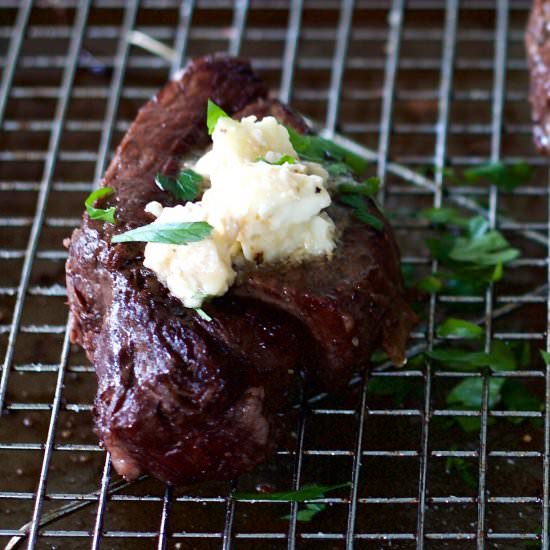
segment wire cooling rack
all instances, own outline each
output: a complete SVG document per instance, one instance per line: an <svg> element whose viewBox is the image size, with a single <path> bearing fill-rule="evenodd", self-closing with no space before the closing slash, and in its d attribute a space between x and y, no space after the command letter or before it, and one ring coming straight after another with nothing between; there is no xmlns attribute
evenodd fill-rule
<svg viewBox="0 0 550 550"><path fill-rule="evenodd" d="M550 370L534 359L522 370L494 374L439 371L430 363L375 372L369 380L408 381L417 390L400 405L370 391L368 381L360 380L345 397L319 399L295 413L295 429L272 462L232 483L212 483L173 491L148 478L129 484L117 478L92 432L91 405L95 388L94 372L82 352L68 342L62 241L78 223L83 201L104 171L113 150L140 106L190 57L219 50L248 56L274 93L317 122L325 132L367 156L384 184L384 206L391 215L407 266L419 276L436 268L422 243L429 228L414 215L421 207L457 206L467 212L483 212L523 253L508 269L507 282L491 286L484 295L432 297L423 307L424 320L411 339L411 354L435 345L434 328L442 311L466 311L484 326L486 351L494 339L529 343L532 349L548 349L548 245L549 221L547 161L532 148L523 37L530 1L494 0L247 1L97 0L0 0L0 141L0 409L0 541L8 548L353 548L549 548L550 410L505 411L489 409L489 377L504 376L523 380L549 404ZM490 186L449 185L444 165L461 169L484 161L526 159L536 170L532 183L505 194ZM297 488L307 483L345 483L350 485L322 499L328 507L309 523L297 522L297 503L240 502L231 497L236 488ZM449 410L444 398L450 383L464 376L483 376L482 404L479 410ZM131 45L127 36L135 29L167 45L175 52L168 60ZM440 421L456 416L480 418L480 429L472 434ZM448 460L458 460L473 473L468 484Z"/></svg>

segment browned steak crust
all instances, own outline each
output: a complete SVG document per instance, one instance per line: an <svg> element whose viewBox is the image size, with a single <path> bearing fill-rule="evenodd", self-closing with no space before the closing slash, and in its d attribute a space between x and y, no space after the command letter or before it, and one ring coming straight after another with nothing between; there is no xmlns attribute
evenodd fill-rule
<svg viewBox="0 0 550 550"><path fill-rule="evenodd" d="M546 153L550 153L550 2L546 0L534 0L528 24L526 36L526 45L530 76L530 100L532 108L533 127L535 143L540 150Z"/></svg>
<svg viewBox="0 0 550 550"><path fill-rule="evenodd" d="M72 234L67 265L67 286L73 321L71 339L83 346L97 371L98 391L95 403L97 434L111 453L116 470L130 479L144 470L167 482L186 483L206 479L229 479L267 459L277 443L277 413L287 405L300 373L331 389L346 384L354 370L365 365L374 348L382 344L394 360L400 361L414 316L403 298L398 251L389 225L380 233L351 217L349 210L333 204L329 211L342 235L332 261L318 259L298 265L276 264L243 268L230 292L204 306L213 320L209 323L174 299L142 263L144 244L111 244L112 235L153 221L143 208L152 199L171 206L175 201L153 183L156 172L176 173L181 158L202 151L209 143L205 122L205 106L210 97L230 114L271 114L302 132L308 130L301 119L279 103L265 99L267 91L244 60L223 56L198 58L144 106L119 147L102 183L116 191L102 204L117 207L117 226L91 220L84 214L81 227Z"/></svg>

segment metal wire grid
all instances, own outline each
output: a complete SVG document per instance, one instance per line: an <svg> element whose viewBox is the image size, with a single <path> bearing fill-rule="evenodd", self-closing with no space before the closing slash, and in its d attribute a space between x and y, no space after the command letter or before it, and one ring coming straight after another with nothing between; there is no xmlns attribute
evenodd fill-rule
<svg viewBox="0 0 550 550"><path fill-rule="evenodd" d="M76 225L82 198L103 173L116 140L133 116L127 100L145 101L185 58L211 48L246 54L284 99L321 121L329 136L338 130L371 147L359 149L374 161L384 185L384 200L392 212L407 203L440 205L453 202L474 212L485 197L490 224L518 238L527 252L512 271L529 273L528 283L500 293L491 287L483 297L440 296L429 301L427 328L414 334L413 350L433 346L438 307L466 303L481 307L488 351L492 338L533 341L538 348L548 344L548 187L545 183L519 189L509 196L500 196L496 188L445 188L443 168L448 162L460 166L512 156L528 157L544 182L546 161L535 155L529 143L530 126L526 107L525 64L520 48L528 2L389 1L365 2L191 2L120 0L41 2L0 2L0 37L4 42L0 88L0 120L6 136L0 185L1 306L0 345L4 360L0 387L0 405L5 412L0 445L2 464L13 466L19 460L37 475L25 485L7 476L0 488L0 535L9 541L29 519L27 545L73 547L165 547L179 543L181 547L383 547L510 547L537 540L548 549L550 419L548 406L544 411L489 411L489 377L498 375L531 379L545 388L546 403L550 402L550 371L537 368L493 375L483 373L483 402L480 411L450 411L438 403L437 384L465 375L431 369L379 372L373 376L414 379L423 387L423 398L415 408L384 408L369 394L367 381L362 381L356 404L319 402L298 417L295 448L278 452L278 465L288 460L293 489L308 481L320 481L320 460L329 461L331 473L343 465L352 484L349 495L323 499L331 508L327 521L311 531L297 523L297 504L288 505L289 522L259 521L259 530L242 520L248 514L262 514L268 503L236 503L231 495L238 483L185 494L149 484L143 493L113 479L109 460L106 456L95 490L87 490L89 483L61 491L55 465L56 454L91 457L95 469L103 451L93 442L64 443L62 417L68 413L89 422L90 401L75 399L75 376L93 378L92 370L69 344L63 310L62 263L66 255L54 239ZM456 456L478 462L477 494L436 496L430 488L437 460ZM532 460L542 472L534 492L492 494L487 479L491 460L520 461L513 474ZM542 437L531 449L491 446L489 419L540 418L545 422ZM439 447L433 419L456 415L481 417L478 448ZM381 472L369 465L371 460L394 460L392 476L408 471L407 460L414 460L416 473L414 494L364 492ZM417 444L394 448L369 437L379 419L413 428L406 422L419 421ZM158 505L156 527L146 529L135 521L127 528L110 528L118 504ZM174 46L176 57L171 64L131 47L125 37L135 27ZM344 422L351 432L352 444L320 445L308 435L327 418L332 427ZM500 506L534 510L535 520L510 530L505 519L488 525L489 509ZM430 527L440 508L472 507L477 517L463 528L451 520L444 529ZM212 518L208 528L195 528L193 519L179 528L177 505L203 504ZM34 441L16 427L39 414L48 428ZM405 262L420 269L436 270L437 266L418 250L407 249ZM415 221L397 216L393 224L401 235L426 230ZM82 528L69 520L77 508L93 509L92 523ZM369 529L365 511L390 518L385 530ZM399 111L404 101L417 106L422 116L404 122ZM69 501L60 523L41 527L41 520ZM19 103L54 104L51 114L29 113ZM459 71L476 73L475 79L488 84L457 86ZM78 101L101 105L103 116L87 118ZM527 308L528 313L544 311L544 324L533 327L520 313ZM404 167L437 166L433 181ZM404 510L413 512L415 523L402 529L391 517L402 519ZM24 520L15 526L9 519L8 507L18 505ZM466 101L472 110L459 122L452 108ZM428 79L423 87L403 75L412 69ZM498 216L500 204L512 199L514 215ZM107 85L88 76L95 70L108 71ZM106 54L83 44L116 43ZM415 142L425 139L433 148L416 153ZM92 146L79 139L82 131L96 135ZM36 148L27 147L35 135L47 136ZM365 116L345 110L358 101ZM423 110L422 103L435 106L435 118ZM485 26L471 26L473 17L486 18ZM53 392L32 389L54 383ZM521 206L539 204L526 216ZM469 44L482 54L460 51ZM153 75L150 85L144 83L144 73ZM21 132L30 142L16 141ZM324 71L321 85L313 82Z"/></svg>

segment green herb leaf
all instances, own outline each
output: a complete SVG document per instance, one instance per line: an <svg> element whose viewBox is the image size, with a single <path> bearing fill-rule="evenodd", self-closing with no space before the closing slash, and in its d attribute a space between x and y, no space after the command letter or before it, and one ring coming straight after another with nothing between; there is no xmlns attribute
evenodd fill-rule
<svg viewBox="0 0 550 550"><path fill-rule="evenodd" d="M115 243L132 242L149 242L179 245L184 245L193 242L200 241L209 236L212 231L213 227L205 222L187 222L176 224L166 224L154 223L137 228L115 236L111 240Z"/></svg>
<svg viewBox="0 0 550 550"><path fill-rule="evenodd" d="M360 175L364 173L368 164L366 160L331 141L318 136L300 134L291 128L287 127L291 144L301 159L324 164L331 163L345 163L355 174Z"/></svg>
<svg viewBox="0 0 550 550"><path fill-rule="evenodd" d="M493 230L484 234L478 233L469 237L460 237L456 239L448 255L451 260L463 263L472 263L479 267L496 266L501 263L507 263L515 259L520 255L517 249L511 248L509 244L499 231Z"/></svg>
<svg viewBox="0 0 550 550"><path fill-rule="evenodd" d="M508 371L515 370L517 365L517 361L512 349L502 341L493 341L492 344L491 352L473 352L457 348L438 348L426 353L429 357L441 363L445 367L469 371L474 371L481 367L488 367L495 371Z"/></svg>
<svg viewBox="0 0 550 550"><path fill-rule="evenodd" d="M464 173L465 179L470 182L475 182L481 179L485 179L494 184L501 190L508 192L513 190L531 179L533 170L527 163L522 161L511 165L507 165L501 162L483 164L467 170Z"/></svg>
<svg viewBox="0 0 550 550"><path fill-rule="evenodd" d="M443 287L443 283L440 279L433 275L428 275L417 282L416 287L419 291L427 293L436 293L441 291Z"/></svg>
<svg viewBox="0 0 550 550"><path fill-rule="evenodd" d="M299 510L296 515L296 521L308 522L312 520L318 513L326 509L326 505L323 503L307 503L304 508ZM286 520L291 519L291 515L285 515L280 518Z"/></svg>
<svg viewBox="0 0 550 550"><path fill-rule="evenodd" d="M326 166L328 173L333 177L350 177L350 168L346 163L342 162L334 162L336 163L331 163Z"/></svg>
<svg viewBox="0 0 550 550"><path fill-rule="evenodd" d="M208 134L212 135L219 119L225 117L229 118L229 115L220 107L212 101L213 100L208 99L207 108L207 122Z"/></svg>
<svg viewBox="0 0 550 550"><path fill-rule="evenodd" d="M356 218L365 223L373 227L377 231L382 231L384 227L383 222L377 217L370 213L365 198L357 194L344 194L339 196L339 201L343 204L352 207L354 211L353 213Z"/></svg>
<svg viewBox="0 0 550 550"><path fill-rule="evenodd" d="M452 318L447 318L437 329L437 336L442 337L454 336L465 339L479 339L483 334L483 330L480 326L462 319Z"/></svg>
<svg viewBox="0 0 550 550"><path fill-rule="evenodd" d="M264 162L271 165L280 166L286 163L290 164L294 164L295 162L295 158L289 155L284 154L277 161L271 162L266 159L263 157L259 157L255 160L259 161Z"/></svg>
<svg viewBox="0 0 550 550"><path fill-rule="evenodd" d="M324 497L325 493L341 488L352 485L348 482L343 484L333 485L322 485L312 484L303 486L300 490L268 493L256 493L238 492L233 495L234 499L239 501L254 500L286 501L297 502L303 502L307 500L312 500Z"/></svg>
<svg viewBox="0 0 550 550"><path fill-rule="evenodd" d="M378 193L380 185L380 180L376 177L372 177L362 182L356 183L345 183L339 184L337 189L340 194L356 194L365 195L372 198Z"/></svg>
<svg viewBox="0 0 550 550"><path fill-rule="evenodd" d="M189 201L195 200L198 194L199 187L203 180L203 177L199 174L190 169L185 169L175 178L171 178L158 173L155 178L156 183L161 189L170 193L178 200Z"/></svg>
<svg viewBox="0 0 550 550"><path fill-rule="evenodd" d="M546 365L550 365L550 352L542 350L539 350L540 353Z"/></svg>
<svg viewBox="0 0 550 550"><path fill-rule="evenodd" d="M456 210L452 208L428 208L420 211L419 216L434 224L450 224L460 226L467 226L468 222L468 219L460 216Z"/></svg>
<svg viewBox="0 0 550 550"><path fill-rule="evenodd" d="M519 251L511 246L499 231L489 229L489 224L483 217L478 216L468 220L461 219L457 220L453 212L444 212L439 209L429 213L443 216L436 220L454 223L460 222L462 236L455 233L443 233L439 237L427 239L426 243L433 257L452 270L456 277L478 283L486 283L491 281L498 280L502 277L503 265L519 257Z"/></svg>
<svg viewBox="0 0 550 550"><path fill-rule="evenodd" d="M100 199L112 195L115 191L110 187L102 187L92 192L85 201L85 206L90 219L105 221L112 224L115 224L115 215L116 209L114 206L107 209L95 208L94 203Z"/></svg>
<svg viewBox="0 0 550 550"><path fill-rule="evenodd" d="M447 397L447 404L454 407L459 407L465 410L481 410L482 403L483 378L477 377L475 378L467 378L455 386L450 392ZM503 378L492 378L488 381L489 385L489 409L493 408L501 401L501 389L505 381Z"/></svg>
<svg viewBox="0 0 550 550"><path fill-rule="evenodd" d="M212 317L211 317L200 307L193 308L199 316L204 320L208 322L210 322L212 321Z"/></svg>

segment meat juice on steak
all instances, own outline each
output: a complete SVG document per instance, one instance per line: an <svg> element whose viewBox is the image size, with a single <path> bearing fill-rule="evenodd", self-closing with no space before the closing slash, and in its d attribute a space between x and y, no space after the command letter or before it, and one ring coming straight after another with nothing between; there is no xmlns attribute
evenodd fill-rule
<svg viewBox="0 0 550 550"><path fill-rule="evenodd" d="M310 383L334 391L345 386L354 372L366 366L370 354L381 344L396 363L402 361L406 339L415 318L405 300L399 265L399 253L389 224L371 204L371 212L384 222L384 230L380 232L354 218L349 209L333 203L327 211L338 227L339 241L331 260L316 258L297 264L245 264L228 293L208 303L209 322L176 300L143 264L144 243L111 244L111 236L154 221L143 209L152 200L170 207L178 202L154 184L155 173L177 174L182 158L202 151L210 144L205 122L207 101L209 97L233 117L270 115L300 132L308 131L302 119L279 102L267 99L266 89L245 60L216 54L194 60L143 107L121 143L101 185L115 189L101 206L116 206L116 225L91 220L86 213L71 238L67 266L67 286L72 317L71 340L83 346L97 373L98 390L95 402L96 432L111 454L115 470L130 480L145 471L166 482L184 484L210 479L230 479L266 460L276 447L280 425L279 412L288 407L302 374Z"/></svg>

